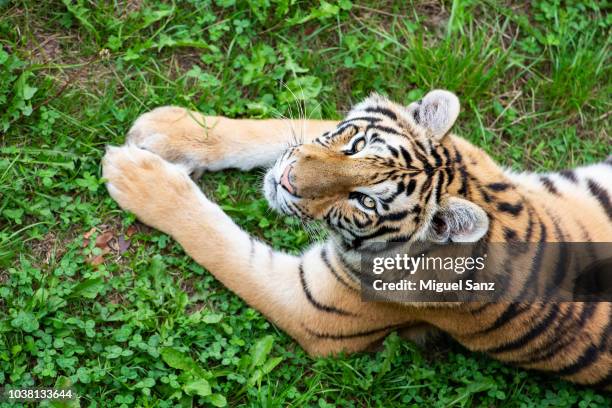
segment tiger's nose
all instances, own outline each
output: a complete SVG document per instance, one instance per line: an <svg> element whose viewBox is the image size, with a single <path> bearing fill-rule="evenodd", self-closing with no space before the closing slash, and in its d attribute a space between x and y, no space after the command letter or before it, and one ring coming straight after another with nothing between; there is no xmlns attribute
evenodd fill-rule
<svg viewBox="0 0 612 408"><path fill-rule="evenodd" d="M280 183L282 187L290 193L295 195L295 190L292 184L291 183L290 177L291 175L292 165L287 165L284 170L280 179Z"/></svg>

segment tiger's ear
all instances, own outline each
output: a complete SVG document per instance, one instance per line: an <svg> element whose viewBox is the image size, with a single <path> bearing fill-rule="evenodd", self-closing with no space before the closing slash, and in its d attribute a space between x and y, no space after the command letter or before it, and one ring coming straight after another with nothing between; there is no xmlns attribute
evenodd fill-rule
<svg viewBox="0 0 612 408"><path fill-rule="evenodd" d="M430 241L439 243L456 242L476 242L482 238L488 230L489 226L489 220L485 211L477 205L467 200L456 197L447 197L442 203L439 209L432 219L428 233Z"/></svg>
<svg viewBox="0 0 612 408"><path fill-rule="evenodd" d="M444 90L435 90L430 92L420 101L412 103L408 106L408 110L416 124L428 130L434 139L439 140L443 138L449 131L454 124L458 116L460 109L460 105L459 100L456 95L451 92Z"/></svg>

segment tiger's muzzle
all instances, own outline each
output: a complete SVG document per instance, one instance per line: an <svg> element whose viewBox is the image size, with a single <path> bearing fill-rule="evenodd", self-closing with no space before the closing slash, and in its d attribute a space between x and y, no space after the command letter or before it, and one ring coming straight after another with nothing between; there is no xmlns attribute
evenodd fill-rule
<svg viewBox="0 0 612 408"><path fill-rule="evenodd" d="M317 145L309 144L297 147L289 159L281 178L281 185L292 194L301 198L310 199L341 195L347 195L356 188L369 184L373 174L380 170L379 166L366 160L352 157L340 152L331 150Z"/></svg>

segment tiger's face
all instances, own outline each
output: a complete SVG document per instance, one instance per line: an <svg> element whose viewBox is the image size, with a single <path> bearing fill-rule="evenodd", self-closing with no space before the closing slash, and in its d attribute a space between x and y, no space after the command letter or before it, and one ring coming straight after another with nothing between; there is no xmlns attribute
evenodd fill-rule
<svg viewBox="0 0 612 408"><path fill-rule="evenodd" d="M432 91L421 101L403 107L376 94L355 106L334 131L322 135L311 143L292 146L280 157L265 177L264 192L270 205L281 212L308 220L324 220L332 231L352 248L358 249L376 242L430 240L438 242L476 240L485 233L488 225L484 211L474 204L457 197L448 197L445 190L454 177L453 159L441 142L458 116L459 102L455 95L446 91Z"/></svg>

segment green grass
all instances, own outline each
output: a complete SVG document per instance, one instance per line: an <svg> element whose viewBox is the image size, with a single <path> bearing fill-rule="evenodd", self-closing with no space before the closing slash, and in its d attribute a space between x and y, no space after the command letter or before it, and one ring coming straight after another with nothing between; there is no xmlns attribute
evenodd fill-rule
<svg viewBox="0 0 612 408"><path fill-rule="evenodd" d="M601 160L610 153L610 22L606 2L537 0L532 3L464 0L388 1L192 0L167 3L148 1L0 1L0 386L30 387L72 383L83 406L154 407L205 405L292 406L413 406L610 407L611 396L538 374L507 366L464 350L447 339L425 350L391 336L380 353L355 355L334 359L311 359L291 340L197 266L167 236L140 226L109 198L100 179L99 163L106 144L120 144L136 116L160 104L174 104L233 117L294 117L305 111L309 117L340 118L350 105L375 90L403 102L413 101L432 88L447 88L459 94L463 107L457 130L507 166L535 170L569 167ZM239 224L278 248L298 252L310 239L298 220L272 215L259 191L260 172L205 174L203 187ZM128 233L129 249L117 241ZM113 237L108 254L103 238Z"/></svg>

